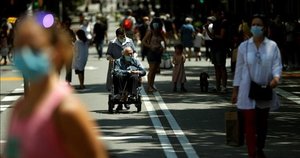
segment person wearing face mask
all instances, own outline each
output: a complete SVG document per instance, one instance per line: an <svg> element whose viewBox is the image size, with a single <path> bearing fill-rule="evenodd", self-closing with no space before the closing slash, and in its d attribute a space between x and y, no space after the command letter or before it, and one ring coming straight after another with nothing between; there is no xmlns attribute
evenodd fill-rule
<svg viewBox="0 0 300 158"><path fill-rule="evenodd" d="M114 61L122 56L122 52L125 47L131 47L133 51L133 56L136 57L136 49L132 39L129 38L125 36L125 30L121 28L118 28L116 31L116 37L112 40L109 43L106 55L107 59L108 61L109 59L109 64L107 76L106 87L109 92L111 89L111 76L112 64Z"/></svg>
<svg viewBox="0 0 300 158"><path fill-rule="evenodd" d="M83 105L72 93L71 87L64 81L60 79L58 71L62 69L70 59L68 54L72 52L72 45L69 44L69 38L66 32L54 24L50 27L46 28L40 24L39 15L30 16L21 17L16 25L14 41L14 65L29 83L27 92L14 103L8 129L7 141L5 145L3 158L13 158L18 157L29 158L69 158L88 157L93 158L108 157L107 152L103 144L97 138L100 136L92 129L97 125L91 119Z"/></svg>
<svg viewBox="0 0 300 158"><path fill-rule="evenodd" d="M251 24L251 32L253 36L239 45L237 60L233 86L234 86L231 99L233 104L237 103L237 107L241 113L243 122L248 153L249 158L265 158L264 150L267 133L269 111L277 109L279 106L279 100L276 93L272 89L272 99L270 100L254 100L249 97L250 83L253 81L260 85L265 85L273 89L277 87L281 77L282 67L280 51L276 43L265 36L267 25L266 18L262 15L254 15Z"/></svg>
<svg viewBox="0 0 300 158"><path fill-rule="evenodd" d="M122 28L118 28L116 31L116 37L112 40L109 42L106 54L107 59L109 62L107 74L106 87L107 90L111 92L112 82L111 72L113 68L113 62L118 59L122 56L122 52L125 47L131 47L133 51L133 56L136 57L137 55L135 46L133 40L127 37L126 38L125 30ZM118 107L120 111L122 109L122 105L121 104Z"/></svg>
<svg viewBox="0 0 300 158"><path fill-rule="evenodd" d="M148 86L147 90L150 94L151 93L158 90L154 87L154 82L157 71L159 68L161 62L161 58L164 51L165 51L166 41L162 31L163 25L163 21L159 18L155 18L151 21L150 25L150 29L146 34L142 41L142 45L148 49L147 58L149 65L149 70L147 78L148 78Z"/></svg>
<svg viewBox="0 0 300 158"><path fill-rule="evenodd" d="M125 87L127 92L129 92L130 97L131 96L136 96L137 92L138 82L140 78L146 75L146 71L145 70L141 64L137 59L133 58L133 51L131 47L126 47L122 52L123 56L116 60L115 59L114 66L113 74L114 78L113 77L114 85L114 93L117 94L121 93L124 89ZM127 83L127 84L124 83L128 82Z"/></svg>

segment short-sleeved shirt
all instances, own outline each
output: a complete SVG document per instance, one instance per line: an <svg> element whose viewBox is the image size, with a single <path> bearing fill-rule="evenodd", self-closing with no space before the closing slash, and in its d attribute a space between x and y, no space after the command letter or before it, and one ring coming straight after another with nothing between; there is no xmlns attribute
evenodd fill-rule
<svg viewBox="0 0 300 158"><path fill-rule="evenodd" d="M193 34L195 31L194 27L190 24L184 24L183 26L182 24L181 31L181 41L184 47L193 47Z"/></svg>

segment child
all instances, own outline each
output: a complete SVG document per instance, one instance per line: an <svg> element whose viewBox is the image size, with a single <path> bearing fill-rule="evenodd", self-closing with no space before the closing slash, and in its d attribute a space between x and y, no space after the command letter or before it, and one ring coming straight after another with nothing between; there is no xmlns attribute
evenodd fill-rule
<svg viewBox="0 0 300 158"><path fill-rule="evenodd" d="M75 53L74 58L73 67L75 70L75 74L77 74L79 79L80 85L77 89L85 89L84 82L84 69L86 65L88 57L88 40L86 36L84 31L82 30L78 30L76 33L78 39L75 42Z"/></svg>
<svg viewBox="0 0 300 158"><path fill-rule="evenodd" d="M182 44L178 44L176 45L175 46L175 52L173 56L173 60L172 62L174 65L172 77L172 81L174 86L173 88L173 92L176 92L177 90L177 83L181 83L181 92L185 92L187 91L184 86L184 84L186 81L186 76L184 68L184 64L186 59L184 53L183 55L183 51L184 49Z"/></svg>
<svg viewBox="0 0 300 158"><path fill-rule="evenodd" d="M200 27L201 28L197 28L197 30L194 41L193 40L194 45L194 49L195 59L197 62L199 57L199 61L201 61L201 50L200 50L202 45L204 41L204 36L202 34L202 28Z"/></svg>

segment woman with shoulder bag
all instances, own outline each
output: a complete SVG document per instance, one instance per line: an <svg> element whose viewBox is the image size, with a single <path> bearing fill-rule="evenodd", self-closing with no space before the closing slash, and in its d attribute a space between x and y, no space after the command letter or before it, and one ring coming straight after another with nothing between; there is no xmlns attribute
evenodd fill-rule
<svg viewBox="0 0 300 158"><path fill-rule="evenodd" d="M264 36L267 29L267 23L266 18L262 15L254 15L251 24L251 32L253 37L241 43L238 49L238 53L235 73L233 86L234 86L232 97L232 103L237 103L237 108L242 112L245 133L246 137L246 142L248 149L248 154L249 158L264 158L265 156L263 150L265 143L267 133L268 119L270 109L273 109L279 106L279 100L276 94L273 90L279 83L282 71L281 57L279 49L276 43ZM271 98L263 98L263 100L254 98L250 95L251 86L253 88L252 83L255 83L260 89L265 90L266 88L270 88Z"/></svg>

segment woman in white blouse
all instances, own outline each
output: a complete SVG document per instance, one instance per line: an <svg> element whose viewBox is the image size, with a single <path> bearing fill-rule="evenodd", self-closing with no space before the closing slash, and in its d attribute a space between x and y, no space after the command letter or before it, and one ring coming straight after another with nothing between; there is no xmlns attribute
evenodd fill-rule
<svg viewBox="0 0 300 158"><path fill-rule="evenodd" d="M250 80L262 85L269 85L273 90L279 84L282 68L280 52L275 42L265 37L265 35L267 28L266 24L267 24L266 18L262 15L256 15L252 18L251 31L253 37L241 43L238 49L238 54L233 85L234 87L232 97L232 102L233 104L237 103L237 108L240 110L243 117L244 128L245 132L249 158L256 158L265 157L263 150L265 143L267 132L267 128L268 124L267 121L270 109L273 109L279 106L279 100L274 90L272 100L268 101L257 101L249 98Z"/></svg>

